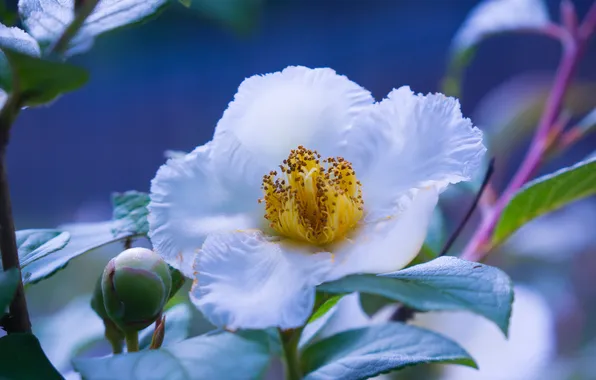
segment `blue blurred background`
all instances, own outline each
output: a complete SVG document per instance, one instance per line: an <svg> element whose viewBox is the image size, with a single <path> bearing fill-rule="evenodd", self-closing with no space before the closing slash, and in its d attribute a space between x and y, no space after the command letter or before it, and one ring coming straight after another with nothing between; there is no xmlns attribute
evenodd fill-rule
<svg viewBox="0 0 596 380"><path fill-rule="evenodd" d="M407 0L272 0L265 2L253 28L241 33L189 12L181 6L171 7L158 18L141 26L115 32L99 38L90 52L72 60L90 69L91 81L81 90L64 96L50 106L33 109L23 113L14 129L8 159L17 228L52 226L74 220L103 220L110 216L109 192L133 189L145 191L158 166L164 162L163 152L168 149L189 150L209 140L215 125L242 80L248 76L280 70L289 65L332 68L370 90L380 100L394 87L410 85L415 92L438 92L447 66L450 42L466 15L478 1ZM508 35L491 39L483 43L465 78L462 102L464 114L471 118L480 100L498 85L520 74L543 73L547 82L555 71L559 56L559 44L540 36ZM596 81L596 49L589 49L578 73L583 81ZM591 1L575 1L581 15ZM552 1L550 14L557 15L558 2Z"/></svg>
<svg viewBox="0 0 596 380"><path fill-rule="evenodd" d="M422 93L439 91L447 68L451 40L477 0L266 0L252 26L239 31L175 5L152 22L99 37L92 51L71 60L89 69L92 79L83 89L66 95L49 106L23 111L13 130L8 160L16 228L51 228L64 223L108 220L111 216L110 192L135 189L146 192L158 167L165 162L164 152L169 149L188 151L210 139L215 126L241 81L248 76L281 70L288 65L330 67L370 90L377 99L382 99L392 88L407 85ZM592 198L532 223L493 256L492 263L505 269L522 288L519 298L525 302L515 329L517 346L504 345L502 337L484 325L475 330L474 321L443 319L419 322L457 338L465 329L486 347L483 361L489 364L492 357L497 369L516 356L527 362L511 364L513 372L484 372L483 377L445 372L448 379L596 379L596 369L588 358L596 356L596 258L596 206ZM508 34L483 41L465 75L461 99L463 111L490 139L491 154L497 157L496 188L501 188L521 159L527 140L536 124L560 56L560 44L542 36ZM27 290L31 309L36 317L57 310L76 296L90 292L104 264L121 247L110 247L103 252L79 258L53 278ZM596 106L596 44L593 40L581 63L566 103L573 120L577 120ZM568 153L545 164L544 173L572 164L596 149L593 136L574 146ZM456 195L442 200L451 231L468 204L468 198ZM536 371L529 375L518 369L533 361L549 362L547 377ZM581 17L593 1L573 0ZM559 1L547 1L552 17L557 19ZM531 351L539 345L544 351Z"/></svg>

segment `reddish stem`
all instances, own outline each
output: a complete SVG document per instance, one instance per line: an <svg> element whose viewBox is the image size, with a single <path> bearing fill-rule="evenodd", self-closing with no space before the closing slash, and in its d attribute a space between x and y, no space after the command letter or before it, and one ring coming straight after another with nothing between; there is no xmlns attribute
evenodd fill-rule
<svg viewBox="0 0 596 380"><path fill-rule="evenodd" d="M491 210L486 215L472 237L461 256L465 260L478 261L483 260L490 248L490 236L503 210L513 196L536 172L547 150L549 141L549 135L552 127L556 123L561 110L565 95L580 58L585 48L587 40L594 30L596 23L596 2L589 11L582 24L579 28L580 32L576 34L567 33L562 39L563 47L563 55L555 77L552 90L546 104L530 147L521 165L508 185Z"/></svg>

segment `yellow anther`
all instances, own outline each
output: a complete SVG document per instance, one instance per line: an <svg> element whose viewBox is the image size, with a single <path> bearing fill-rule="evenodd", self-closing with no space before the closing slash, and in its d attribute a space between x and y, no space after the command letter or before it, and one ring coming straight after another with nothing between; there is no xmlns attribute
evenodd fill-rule
<svg viewBox="0 0 596 380"><path fill-rule="evenodd" d="M289 157L280 166L281 178L273 171L263 177L263 188L265 205L265 216L270 226L281 235L297 240L322 245L331 243L345 236L351 229L355 227L363 215L363 201L361 187L350 162L341 157L320 160L320 154L300 146L291 151Z"/></svg>

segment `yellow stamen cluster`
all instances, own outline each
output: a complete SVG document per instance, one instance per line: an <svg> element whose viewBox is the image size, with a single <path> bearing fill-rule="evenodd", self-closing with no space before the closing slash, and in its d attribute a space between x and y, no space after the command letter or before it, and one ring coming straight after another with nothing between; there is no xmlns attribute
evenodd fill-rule
<svg viewBox="0 0 596 380"><path fill-rule="evenodd" d="M281 176L275 170L263 176L262 188L265 197L258 202L265 202L265 216L270 226L281 235L296 240L322 245L331 243L345 236L359 221L363 215L363 202L361 184L356 178L351 163L340 157L321 160L321 155L301 146L291 151L289 157L280 166Z"/></svg>

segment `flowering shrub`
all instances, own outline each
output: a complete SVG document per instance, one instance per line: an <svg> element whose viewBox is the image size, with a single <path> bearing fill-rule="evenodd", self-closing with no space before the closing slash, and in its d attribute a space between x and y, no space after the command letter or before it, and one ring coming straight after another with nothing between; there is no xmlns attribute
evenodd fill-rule
<svg viewBox="0 0 596 380"><path fill-rule="evenodd" d="M14 230L5 161L9 132L21 112L55 101L60 95L82 88L90 74L66 60L90 49L98 35L152 17L171 4L165 0L20 0L17 8L22 28L0 25L0 154L0 238L3 270L0 274L0 324L8 334L0 339L0 377L14 379L50 379L77 376L87 379L250 379L263 377L274 357L283 360L286 379L365 379L423 363L442 363L477 368L475 358L451 338L433 332L423 320L425 311L464 311L491 323L507 337L514 298L514 284L503 270L481 263L529 220L596 193L596 160L592 157L536 179L537 168L552 155L563 152L594 128L594 111L575 126L568 127L561 107L574 71L596 26L595 6L580 21L571 3L563 1L560 24L553 22L541 0L486 0L474 8L454 38L444 93L422 94L399 83L380 101L363 87L331 69L295 66L246 78L218 121L211 140L188 153L174 153L156 172L148 193L133 191L113 194L113 219L106 222L68 225L62 228ZM529 32L560 40L564 47L562 60L530 146L508 185L500 192L490 185L493 163L488 141L476 124L462 114L458 99L462 77L478 43L501 32ZM73 309L61 310L62 327L69 321L69 333L55 335L56 343L67 338L81 346L93 339L105 339L111 344L111 356L67 357L75 372L62 369L52 351L44 351L32 329L26 301L27 288L59 273L71 259L110 243L122 244L123 252L111 259L103 272L91 274L98 281L94 294ZM463 217L448 240L440 232L440 203L458 183L470 200L461 207ZM450 249L479 203L483 213L461 253ZM190 304L216 328L207 334L188 337ZM361 310L360 299L366 295L383 296L382 310L370 315ZM224 18L222 8L207 1L180 2ZM148 238L152 249L131 246L142 237ZM252 3L235 0L225 6L242 9ZM520 287L520 299L536 300Z"/></svg>

